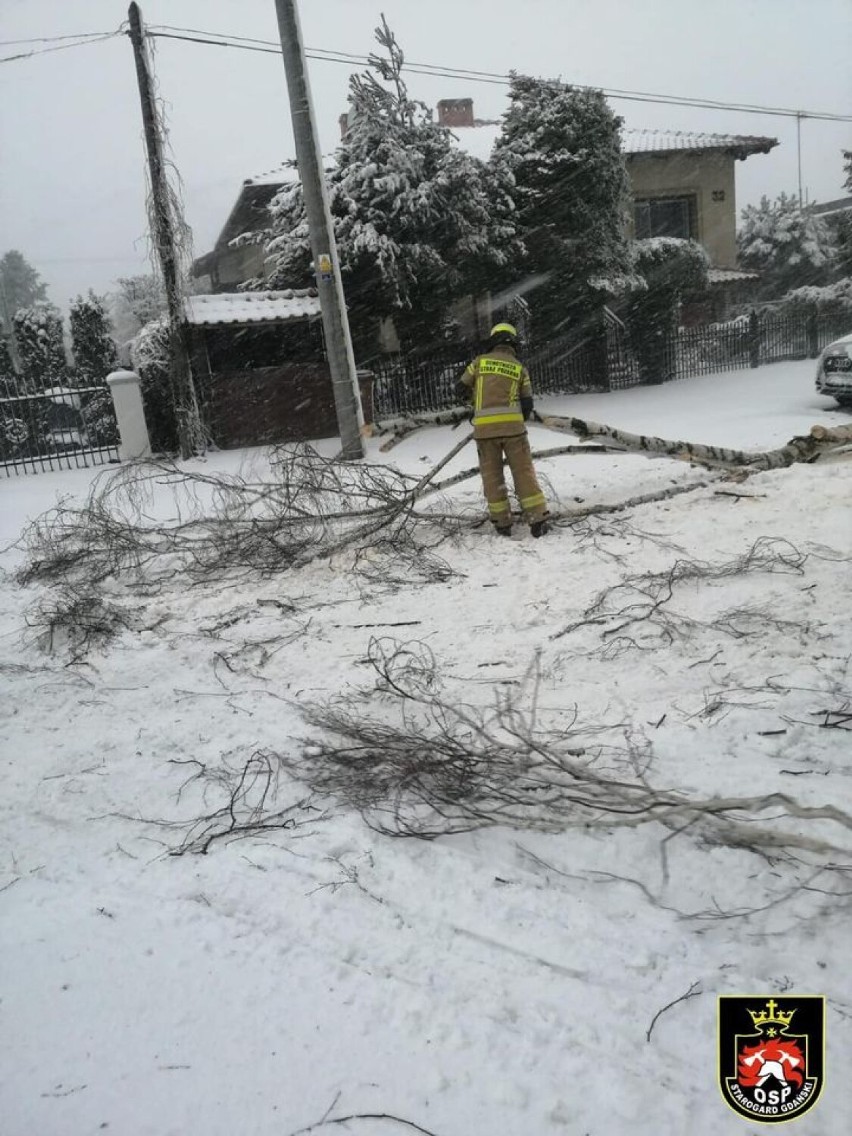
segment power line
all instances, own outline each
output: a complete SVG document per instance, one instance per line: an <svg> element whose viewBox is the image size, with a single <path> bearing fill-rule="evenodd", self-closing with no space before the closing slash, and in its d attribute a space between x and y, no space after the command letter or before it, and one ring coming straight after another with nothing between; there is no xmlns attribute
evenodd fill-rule
<svg viewBox="0 0 852 1136"><path fill-rule="evenodd" d="M791 118L843 122L852 121L852 115L743 103L735 103L701 97L671 95L617 88L598 88L582 84L571 84L579 90L601 90L610 99ZM167 25L152 25L147 28L147 36L270 54L280 55L280 47L272 41ZM0 58L0 64L104 41L126 32L126 25L121 25L116 31L105 33L80 33L75 36L39 37L31 39L0 41L0 46L31 43L52 43L69 40L73 41ZM404 70L429 77L447 78L503 86L510 85L511 77L505 74L410 61L405 61ZM331 49L306 48L306 56L317 61L349 65L369 66L370 56Z"/></svg>
<svg viewBox="0 0 852 1136"><path fill-rule="evenodd" d="M90 38L99 38L108 33L100 32L94 32L92 33L79 33L72 35L67 35L44 37L38 37L0 41L1 47L35 43L47 43L71 40L82 40Z"/></svg>
<svg viewBox="0 0 852 1136"><path fill-rule="evenodd" d="M113 32L101 33L86 33L86 38L78 39L74 42L67 42L44 48L33 49L27 52L23 52L0 58L0 63L6 63L31 58L35 56L103 42L125 33L125 27L121 26ZM64 39L72 37L56 37Z"/></svg>
<svg viewBox="0 0 852 1136"><path fill-rule="evenodd" d="M852 116L830 112L797 110L792 108L743 103L735 103L700 97L670 95L616 88L598 88L580 84L572 84L579 90L602 90L607 97L618 100L643 102L794 118L806 118L827 121L852 121ZM150 26L147 33L153 37L164 38L271 54L280 54L280 48L270 41L165 25ZM402 69L421 75L457 79L494 85L509 85L511 77L505 74L410 61L406 61ZM306 48L306 55L314 60L346 64L369 65L369 56L328 49Z"/></svg>

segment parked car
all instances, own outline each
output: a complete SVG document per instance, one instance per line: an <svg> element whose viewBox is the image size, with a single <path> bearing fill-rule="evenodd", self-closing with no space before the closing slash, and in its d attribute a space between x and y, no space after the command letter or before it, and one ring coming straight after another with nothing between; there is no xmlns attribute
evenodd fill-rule
<svg viewBox="0 0 852 1136"><path fill-rule="evenodd" d="M852 333L830 343L819 356L816 378L816 388L819 393L834 397L841 406L852 407Z"/></svg>

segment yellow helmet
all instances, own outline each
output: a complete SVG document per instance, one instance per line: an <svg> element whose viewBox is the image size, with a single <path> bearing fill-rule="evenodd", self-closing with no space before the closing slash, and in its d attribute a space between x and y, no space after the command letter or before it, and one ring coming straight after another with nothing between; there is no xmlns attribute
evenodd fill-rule
<svg viewBox="0 0 852 1136"><path fill-rule="evenodd" d="M508 323L500 323L493 326L490 332L491 341L514 343L518 341L518 333L515 327Z"/></svg>

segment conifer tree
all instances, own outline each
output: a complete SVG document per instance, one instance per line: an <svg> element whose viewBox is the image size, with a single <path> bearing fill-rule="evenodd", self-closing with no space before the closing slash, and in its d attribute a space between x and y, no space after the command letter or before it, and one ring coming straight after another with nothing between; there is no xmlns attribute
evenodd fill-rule
<svg viewBox="0 0 852 1136"><path fill-rule="evenodd" d="M646 282L646 289L633 291L626 305L626 314L631 343L637 358L641 381L646 384L662 383L675 377L677 361L675 356L679 305L685 295L705 291L708 280L709 258L703 247L695 241L663 237L634 241L630 249L634 272Z"/></svg>
<svg viewBox="0 0 852 1136"><path fill-rule="evenodd" d="M75 366L75 377L77 385L84 388L98 388L81 394L81 411L90 442L94 445L113 445L119 439L111 393L105 384L106 377L117 366L117 351L111 335L111 327L104 299L91 291L86 299L79 295L71 306L69 317Z"/></svg>
<svg viewBox="0 0 852 1136"><path fill-rule="evenodd" d="M64 348L62 319L58 309L49 303L36 303L30 307L19 309L13 318L14 331L20 357L22 381L33 392L65 384L67 380L67 362Z"/></svg>
<svg viewBox="0 0 852 1136"><path fill-rule="evenodd" d="M827 285L834 274L836 251L830 229L825 220L806 207L802 207L796 196L783 193L773 201L762 196L759 206L748 206L741 212L742 225L737 238L740 265L744 268L759 272L762 278L758 290L761 299L778 299L789 290L807 285Z"/></svg>
<svg viewBox="0 0 852 1136"><path fill-rule="evenodd" d="M37 303L45 302L47 298L46 285L41 279L38 272L17 249L13 249L6 252L0 260L0 317L10 321L18 309L32 306Z"/></svg>
<svg viewBox="0 0 852 1136"><path fill-rule="evenodd" d="M411 98L402 77L403 53L385 20L375 34L384 54L370 56L371 70L351 78L349 127L329 175L330 201L355 346L362 359L374 349L380 320L391 316L405 347L434 346L437 334L453 301L480 284L490 271L496 280L510 262L514 235L509 217L510 203L501 210L489 185L484 165L455 146L448 130L434 123L427 106ZM267 252L273 261L272 285L281 287L310 283L310 248L300 185L290 186L279 195L272 205L273 226Z"/></svg>
<svg viewBox="0 0 852 1136"><path fill-rule="evenodd" d="M852 212L848 209L837 214L832 218L836 249L836 272L839 278L849 280L852 276ZM843 151L844 161L843 165L845 176L844 187L848 193L852 194L852 151Z"/></svg>
<svg viewBox="0 0 852 1136"><path fill-rule="evenodd" d="M103 382L108 374L115 369L117 358L116 348L110 332L110 322L107 313L105 299L90 291L87 299L79 295L71 306L69 318L77 381L78 385L85 386Z"/></svg>
<svg viewBox="0 0 852 1136"><path fill-rule="evenodd" d="M534 332L539 340L571 331L578 334L598 317L600 282L626 273L629 259L624 225L628 196L628 180L620 143L621 119L612 112L602 92L575 88L562 83L513 74L510 91L510 107L504 117L502 136L496 142L492 163L510 174L514 184L511 191L517 215L518 233L527 248L529 271L547 275L547 282L530 294Z"/></svg>

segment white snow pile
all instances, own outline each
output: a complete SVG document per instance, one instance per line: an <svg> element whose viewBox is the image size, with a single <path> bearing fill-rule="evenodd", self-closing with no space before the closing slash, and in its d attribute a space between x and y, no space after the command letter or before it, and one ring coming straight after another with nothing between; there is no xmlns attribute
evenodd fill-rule
<svg viewBox="0 0 852 1136"><path fill-rule="evenodd" d="M259 547L224 573L206 573L204 516L221 515L254 534L221 486L270 481L267 451L213 454L185 465L195 485L153 471L134 514L149 542L112 566L84 560L74 588L42 577L22 586L25 528L62 498L66 521L86 499L95 474L85 470L4 481L0 610L4 783L0 845L0 1113L3 1136L71 1136L102 1131L128 1136L291 1136L299 1132L457 1136L650 1136L744 1132L716 1088L716 996L827 995L826 1088L800 1132L830 1136L852 1132L850 926L852 884L851 461L846 458L732 479L672 460L601 454L553 457L538 463L552 503L577 514L543 539L499 540L485 527L445 519L481 508L478 481L463 481L427 506L446 520L426 527L422 555L448 566L434 574L361 541L318 559ZM812 363L791 363L630 391L542 400L541 410L593 419L630 431L748 450L770 450L813 426L851 421L813 389ZM383 459L409 478L423 476L461 437L439 427L414 433ZM693 484L693 491L613 513L582 515L583 508ZM156 542L179 523L198 556ZM536 426L533 449L557 446L561 439ZM450 475L473 464L470 446L443 471Z"/></svg>

